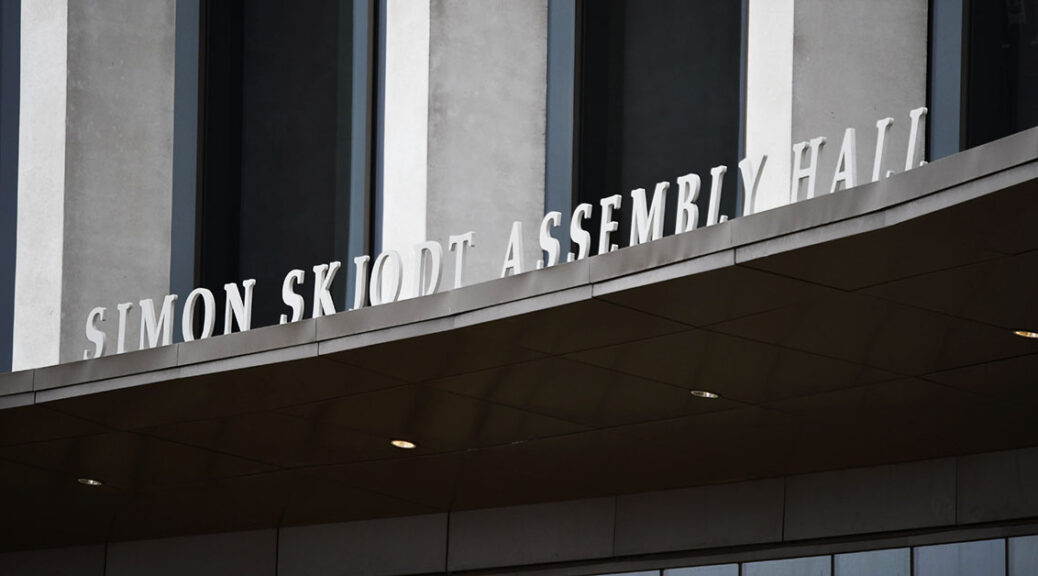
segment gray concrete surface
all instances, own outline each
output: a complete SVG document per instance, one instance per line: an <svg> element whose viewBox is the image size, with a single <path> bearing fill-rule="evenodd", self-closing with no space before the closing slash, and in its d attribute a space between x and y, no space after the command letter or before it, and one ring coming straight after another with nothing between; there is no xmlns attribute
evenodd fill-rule
<svg viewBox="0 0 1038 576"><path fill-rule="evenodd" d="M58 363L61 321L62 236L54 233L63 229L65 179L64 154L66 123L67 0L42 0L37 2L25 2L22 7L20 84L17 236L12 368L18 370Z"/></svg>
<svg viewBox="0 0 1038 576"><path fill-rule="evenodd" d="M110 350L114 351L117 318L115 304L128 301L136 303L128 318L127 350L138 348L139 299L152 298L159 302L169 289L171 236L174 50L174 0L85 0L68 3L68 107L62 282L60 362L82 359L85 345L84 325L88 312L97 305L110 308L106 328Z"/></svg>
<svg viewBox="0 0 1038 576"><path fill-rule="evenodd" d="M475 230L477 247L469 252L464 281L468 284L495 278L500 274L512 220L522 220L524 227L524 271L533 269L535 260L540 257L536 234L544 211L547 45L547 1L432 0L430 14L429 131L428 169L427 236L445 243L448 235ZM444 281L453 279L453 257L445 258Z"/></svg>
<svg viewBox="0 0 1038 576"><path fill-rule="evenodd" d="M928 5L927 0L797 0L795 4L792 135L794 144L822 135L828 140L819 157L817 194L829 192L846 127L857 129L858 185L871 180L876 139L876 120L891 116L896 122L887 140L887 152L884 170L904 171L909 131L909 110L926 105Z"/></svg>

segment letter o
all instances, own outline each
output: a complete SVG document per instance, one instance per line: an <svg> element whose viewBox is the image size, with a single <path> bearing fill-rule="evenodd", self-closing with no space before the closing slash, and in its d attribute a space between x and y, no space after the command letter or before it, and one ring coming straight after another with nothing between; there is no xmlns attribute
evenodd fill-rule
<svg viewBox="0 0 1038 576"><path fill-rule="evenodd" d="M191 341L195 340L194 329L194 310L197 299L201 297L203 301L203 326L201 339L209 338L213 333L215 325L215 298L213 294L210 290L203 288L197 288L188 294L185 300L182 315L182 333L184 341Z"/></svg>
<svg viewBox="0 0 1038 576"><path fill-rule="evenodd" d="M401 258L398 252L393 250L387 250L378 256L373 263L369 288L371 305L379 305L385 303L395 302L398 298L401 290L403 267ZM390 273L387 278L388 286L384 286L384 276L386 276L387 265Z"/></svg>

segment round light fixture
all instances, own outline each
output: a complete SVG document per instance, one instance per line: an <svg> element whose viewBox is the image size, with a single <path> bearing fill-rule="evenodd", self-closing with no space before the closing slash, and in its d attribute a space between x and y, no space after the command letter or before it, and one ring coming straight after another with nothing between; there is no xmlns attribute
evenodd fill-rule
<svg viewBox="0 0 1038 576"><path fill-rule="evenodd" d="M1022 330L1015 330L1013 333L1018 336L1025 338L1032 339L1038 339L1038 333L1030 331Z"/></svg>
<svg viewBox="0 0 1038 576"><path fill-rule="evenodd" d="M410 450L410 449L414 449L418 446L414 443L406 440L399 439L395 439L391 441L392 445L397 448Z"/></svg>
<svg viewBox="0 0 1038 576"><path fill-rule="evenodd" d="M719 395L712 392L707 391L703 390L691 390L690 394L696 397L708 399L715 399L719 398Z"/></svg>
<svg viewBox="0 0 1038 576"><path fill-rule="evenodd" d="M104 484L100 481L95 479L89 478L77 478L77 482L83 485L93 487L99 487Z"/></svg>

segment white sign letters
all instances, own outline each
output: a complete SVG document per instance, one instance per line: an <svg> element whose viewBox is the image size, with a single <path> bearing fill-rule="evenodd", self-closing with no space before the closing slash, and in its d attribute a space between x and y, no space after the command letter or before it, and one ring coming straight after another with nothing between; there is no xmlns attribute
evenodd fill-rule
<svg viewBox="0 0 1038 576"><path fill-rule="evenodd" d="M367 255L354 258L354 309L398 301L405 282L418 297L436 293L440 289L444 251L439 241L427 241L414 246L415 263L406 278L401 254L387 249L373 260ZM299 291L309 281L313 283L312 318L336 314L331 288L341 263L336 261L312 266L312 277L308 279L303 269L290 270L283 280L281 294L288 313L280 314L280 324L301 321L305 315L305 301ZM628 192L632 205L628 247L662 239L667 196L671 191L671 181L656 182L650 199L643 187ZM792 144L792 176L787 194L790 203L816 196L820 153L827 139L820 137ZM139 350L172 343L177 295L166 295L158 311L152 299L139 300ZM196 287L183 301L181 329L184 342L213 336L217 303L211 290ZM676 177L675 235L695 230L700 220L699 198L703 184L699 174L691 173ZM255 279L247 279L240 284L230 283L224 286L224 334L231 334L236 323L240 332L250 330ZM856 130L848 128L843 135L829 193L852 188L858 184ZM563 243L552 232L564 226L563 213L552 211L545 215L537 231L537 242L545 256L531 267L538 270L560 264ZM624 199L619 193L600 199L597 253L602 255L619 249L612 235L619 230L618 216ZM585 224L592 218L593 206L584 202L574 209L568 225L569 243L576 251L567 253L566 262L589 258L593 239ZM763 173L769 167L767 154L755 160L746 157L737 164L743 182L742 215L752 215ZM532 268L523 264L524 232L522 222L516 221L512 225L499 276L518 275ZM108 308L95 306L87 315L84 334L93 347L84 351L84 359L101 357L106 351L107 335L100 325L108 321ZM911 110L905 171L924 164L921 153L924 143L926 108ZM709 196L706 200L705 227L725 222L730 216L719 213L727 165L711 168ZM471 231L448 237L447 250L455 254L453 288L462 287L467 251L477 248L475 233ZM876 122L877 136L873 162L872 183L892 174L883 170L889 133L895 122L891 117ZM116 354L124 352L128 318L135 305L131 302L117 304ZM196 334L196 316L200 299L202 310L201 335Z"/></svg>

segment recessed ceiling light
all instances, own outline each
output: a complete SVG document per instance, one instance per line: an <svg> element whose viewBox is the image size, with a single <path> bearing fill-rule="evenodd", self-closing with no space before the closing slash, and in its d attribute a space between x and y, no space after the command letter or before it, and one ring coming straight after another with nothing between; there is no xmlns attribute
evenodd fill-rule
<svg viewBox="0 0 1038 576"><path fill-rule="evenodd" d="M712 392L707 391L703 390L691 390L690 394L696 397L710 399L715 399L719 398L719 395Z"/></svg>
<svg viewBox="0 0 1038 576"><path fill-rule="evenodd" d="M95 479L89 478L77 478L77 482L83 485L93 487L98 487L104 485L101 481Z"/></svg>
<svg viewBox="0 0 1038 576"><path fill-rule="evenodd" d="M1015 330L1013 333L1018 336L1025 338L1034 339L1038 339L1038 333L1030 331L1020 330Z"/></svg>
<svg viewBox="0 0 1038 576"><path fill-rule="evenodd" d="M405 449L414 449L418 446L414 443L406 440L396 439L391 441L392 445L398 448Z"/></svg>

